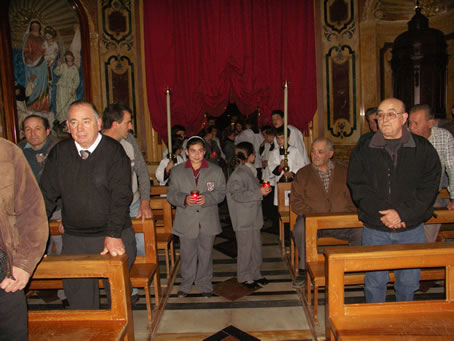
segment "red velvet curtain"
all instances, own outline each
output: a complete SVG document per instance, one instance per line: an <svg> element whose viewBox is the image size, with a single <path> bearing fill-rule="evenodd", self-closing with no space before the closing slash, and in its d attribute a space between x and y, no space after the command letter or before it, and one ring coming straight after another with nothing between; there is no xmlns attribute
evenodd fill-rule
<svg viewBox="0 0 454 341"><path fill-rule="evenodd" d="M144 29L147 90L148 102L153 126L161 136L167 137L165 89L171 87L172 115L172 125L181 124L186 127L188 136L201 130L204 112L214 116L221 116L229 102L234 102L242 113L247 115L260 107L262 114L260 125L270 122L270 112L275 109L283 109L283 84L286 79L289 83L289 122L302 130L312 118L316 110L316 84L313 0L145 0L144 5Z"/></svg>

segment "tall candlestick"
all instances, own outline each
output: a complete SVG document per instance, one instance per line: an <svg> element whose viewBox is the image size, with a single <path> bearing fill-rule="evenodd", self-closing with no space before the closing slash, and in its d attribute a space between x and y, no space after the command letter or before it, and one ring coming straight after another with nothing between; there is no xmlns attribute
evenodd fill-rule
<svg viewBox="0 0 454 341"><path fill-rule="evenodd" d="M166 90L166 94L167 114L167 122L168 142L168 148L169 160L172 153L172 145L171 126L171 109L170 92L170 88L167 88Z"/></svg>
<svg viewBox="0 0 454 341"><path fill-rule="evenodd" d="M284 84L284 147L285 151L287 150L288 146L288 84L287 79Z"/></svg>
<svg viewBox="0 0 454 341"><path fill-rule="evenodd" d="M284 177L283 177L285 182L291 181L290 180L286 174L290 169L288 163L288 84L287 79L284 84Z"/></svg>

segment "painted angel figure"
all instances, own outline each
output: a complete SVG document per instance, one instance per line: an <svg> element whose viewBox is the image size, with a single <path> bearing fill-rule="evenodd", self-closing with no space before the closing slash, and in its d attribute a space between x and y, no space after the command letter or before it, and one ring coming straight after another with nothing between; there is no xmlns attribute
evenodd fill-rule
<svg viewBox="0 0 454 341"><path fill-rule="evenodd" d="M74 63L74 54L70 51L66 51L64 54L64 64L59 58L58 66L54 69L54 73L61 78L57 81L56 106L56 119L61 123L65 121L67 112L70 105L73 102L77 99L76 95L76 91L80 83L79 72L78 68Z"/></svg>

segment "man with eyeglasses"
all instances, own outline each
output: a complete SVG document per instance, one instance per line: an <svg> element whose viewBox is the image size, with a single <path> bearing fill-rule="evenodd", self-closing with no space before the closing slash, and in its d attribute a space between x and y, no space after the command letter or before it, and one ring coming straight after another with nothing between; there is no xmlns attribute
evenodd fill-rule
<svg viewBox="0 0 454 341"><path fill-rule="evenodd" d="M379 130L373 135L358 142L351 156L347 180L353 200L357 207L359 219L364 223L362 245L378 245L420 243L425 242L424 223L433 215L433 206L439 187L441 172L441 165L437 152L425 138L411 133L405 125L408 118L403 102L395 98L388 98L381 102L378 108L377 115ZM420 269L395 270L395 281L396 301L413 301L414 292L419 288ZM384 302L386 298L386 287L389 279L387 271L367 272L365 279L365 289L366 303Z"/></svg>

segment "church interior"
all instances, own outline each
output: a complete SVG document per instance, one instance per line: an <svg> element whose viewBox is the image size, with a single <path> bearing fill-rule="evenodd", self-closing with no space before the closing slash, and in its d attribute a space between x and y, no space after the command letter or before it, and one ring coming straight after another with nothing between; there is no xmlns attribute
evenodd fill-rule
<svg viewBox="0 0 454 341"><path fill-rule="evenodd" d="M334 159L348 166L351 153L361 136L370 131L366 117L367 108L377 107L383 99L394 97L403 101L407 109L417 104L428 104L432 108L437 126L451 128L454 116L454 0L204 0L5 0L0 16L0 136L17 144L23 139L21 124L28 115L37 113L49 119L53 136L68 138L65 122L69 104L76 100L85 100L94 104L100 115L110 103L121 103L131 108L133 132L147 165L152 186L152 197L161 198L155 173L168 146L169 124L185 126L187 137L197 135L215 118L219 133L231 125L233 116L246 120L252 116L259 128L272 124L271 111L284 110L288 123L301 130L306 150L310 152L312 142L319 137L329 138L334 147ZM254 290L246 290L235 283L237 253L234 234L225 202L218 208L223 230L214 243L213 297L205 297L194 290L186 297L178 297L178 286L181 281L178 242L174 237L170 252L175 251L175 259L169 260L169 249L161 250L158 262L162 294L158 301L151 281L152 322L145 290L139 289L140 298L132 307L135 340L318 340L335 339L324 320L328 315L328 293L323 289L291 288L297 273L294 263L294 248L288 228L292 221L287 208L286 230L283 236L266 214L262 233L263 259L262 272L270 283ZM30 289L28 305L31 310L56 310L62 306L54 292ZM454 297L454 277L450 277L451 286L447 286L437 277L436 285L416 295L418 301ZM29 38L39 24L42 62L33 64L25 56ZM345 292L345 302L364 303L362 284L353 282ZM63 77L76 83L74 90L64 94ZM440 220L448 230L454 230L454 221L442 214ZM161 211L156 216L155 226L166 223ZM106 307L106 297L102 294L102 306Z"/></svg>

